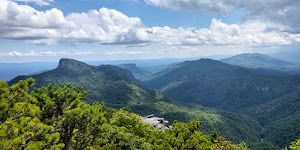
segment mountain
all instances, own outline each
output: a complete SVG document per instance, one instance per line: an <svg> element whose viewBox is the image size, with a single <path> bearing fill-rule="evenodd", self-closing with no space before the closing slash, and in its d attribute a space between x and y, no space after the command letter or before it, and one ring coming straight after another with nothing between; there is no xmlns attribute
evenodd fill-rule
<svg viewBox="0 0 300 150"><path fill-rule="evenodd" d="M217 108L230 111L239 112L244 110L244 109L262 104L271 100L293 92L300 89L300 76L276 75L263 74L243 67L226 64L219 61L208 59L201 59L194 61L188 61L178 64L152 76L149 80L144 82L144 84L150 87L158 89L162 91L172 98L177 101L190 102L197 103L209 107Z"/></svg>
<svg viewBox="0 0 300 150"><path fill-rule="evenodd" d="M142 79L147 77L151 75L152 73L148 71L146 71L136 66L136 64L121 64L116 66L118 66L118 67L126 69L132 72L132 73L136 79Z"/></svg>
<svg viewBox="0 0 300 150"><path fill-rule="evenodd" d="M141 67L141 69L146 70L151 73L152 76L154 74L160 72L170 67L171 66L175 65L178 63L173 63L171 64L165 65L151 66L145 66ZM143 80L147 80L147 78L150 77L149 75L146 79L145 77Z"/></svg>
<svg viewBox="0 0 300 150"><path fill-rule="evenodd" d="M286 145L299 136L300 128L294 126L297 124L299 116L299 99L297 95L287 101L288 95L300 91L300 76L266 74L247 68L223 63L219 61L208 59L202 59L194 61L187 61L173 66L159 73L153 75L149 80L144 82L144 84L150 87L158 89L177 101L197 103L207 107L215 108L247 115L259 122L262 128L261 131L261 139L281 147ZM272 102L278 105L278 109L270 114L260 115L256 114L256 111L260 112L258 108L271 105ZM286 114L290 111L295 112L288 115L280 115L282 114ZM255 144L262 146L269 146L266 142L265 144ZM274 108L261 109L267 111ZM276 140L273 135L278 135ZM281 136L286 134L290 137ZM276 118L273 120L269 120L269 118Z"/></svg>
<svg viewBox="0 0 300 150"><path fill-rule="evenodd" d="M240 114L204 107L196 104L192 104L175 102L157 90L150 89L133 80L131 72L125 69L110 65L93 66L71 59L61 59L57 68L43 73L29 76L20 76L10 81L9 84L17 83L19 80L23 80L29 77L32 77L36 79L35 87L39 87L46 86L51 83L55 83L59 84L70 83L74 85L79 85L90 92L90 96L85 100L89 102L95 101L104 102L105 105L115 108L128 107L134 112L143 116L153 114L159 117L163 117L172 123L175 120L186 122L197 119L201 119L202 123L201 128L205 133L210 134L215 128L220 136L224 136L228 139L238 143L245 141L251 143L259 142L260 136L259 132L261 128L260 124L250 117Z"/></svg>
<svg viewBox="0 0 300 150"><path fill-rule="evenodd" d="M154 90L149 89L140 85L132 80L134 78L130 71L117 67L109 65L92 66L82 62L70 59L61 59L57 68L43 73L30 76L34 78L36 79L35 87L40 87L45 86L51 83L62 84L66 83L70 83L74 85L79 85L90 91L90 95L87 101L97 100L105 102L106 105L111 107L118 108L126 106L129 104L145 102L170 101L170 100L160 93ZM28 78L29 76L19 76L8 83L10 84L15 83L19 81Z"/></svg>
<svg viewBox="0 0 300 150"><path fill-rule="evenodd" d="M268 71L266 72L273 73L281 73L296 74L300 74L300 63L291 62L285 61L271 57L266 55L255 53L243 53L245 54L241 54L227 58L221 60L222 62L230 64L242 66L250 68L263 69L268 69Z"/></svg>

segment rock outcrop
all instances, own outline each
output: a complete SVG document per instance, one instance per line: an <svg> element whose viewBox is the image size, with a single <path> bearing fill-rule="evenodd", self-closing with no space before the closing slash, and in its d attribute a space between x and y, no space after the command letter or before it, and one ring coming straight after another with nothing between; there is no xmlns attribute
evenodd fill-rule
<svg viewBox="0 0 300 150"><path fill-rule="evenodd" d="M63 58L61 59L60 59L59 63L58 68L64 68L79 67L86 67L90 66L85 63L72 59L67 58Z"/></svg>
<svg viewBox="0 0 300 150"><path fill-rule="evenodd" d="M164 131L172 128L172 126L169 126L168 121L163 118L154 117L153 113L152 115L149 115L145 117L140 117L142 120L143 121L146 123L152 124L154 127L160 130Z"/></svg>

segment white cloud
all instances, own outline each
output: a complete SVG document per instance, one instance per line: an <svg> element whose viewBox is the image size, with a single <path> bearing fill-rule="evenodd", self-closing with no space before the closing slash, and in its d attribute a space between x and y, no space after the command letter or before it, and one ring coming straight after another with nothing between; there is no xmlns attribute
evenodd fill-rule
<svg viewBox="0 0 300 150"><path fill-rule="evenodd" d="M91 10L86 13L72 13L66 16L64 16L63 12L55 8L45 11L38 11L31 7L26 5L20 5L14 2L7 0L2 0L0 3L0 38L9 39L17 39L26 40L38 44L53 44L60 41L76 43L77 42L95 42L107 44L117 44L136 43L143 42L137 37L140 28L143 28L143 24L139 18L129 17L120 12L112 9L102 8L99 10Z"/></svg>
<svg viewBox="0 0 300 150"><path fill-rule="evenodd" d="M234 8L240 9L244 9L248 14L244 18L248 20L256 20L267 21L272 23L284 25L283 26L282 30L292 33L300 33L300 29L299 24L300 24L300 20L299 16L300 12L299 5L300 7L300 0L252 0L248 1L242 0L144 0L147 4L159 7L164 8L175 10L184 10L197 12L204 13L215 14L225 16Z"/></svg>
<svg viewBox="0 0 300 150"><path fill-rule="evenodd" d="M186 10L199 12L204 13L210 13L214 14L223 15L227 14L232 8L232 6L227 4L226 1L214 0L145 0L146 3L150 5L158 6L159 7L171 9L176 10Z"/></svg>
<svg viewBox="0 0 300 150"><path fill-rule="evenodd" d="M24 56L22 54L16 51L14 51L7 54L9 56ZM4 55L4 54L3 53L3 55Z"/></svg>
<svg viewBox="0 0 300 150"><path fill-rule="evenodd" d="M275 31L265 32L267 26L261 22L248 22L244 24L240 25L234 24L229 25L222 22L213 18L211 23L210 28L203 28L199 29L191 28L185 29L181 28L175 29L167 27L157 27L146 29L149 34L149 39L152 39L157 42L161 42L167 45L174 46L190 46L213 45L217 46L228 45L244 45L249 47L253 46L266 45L273 45L290 44L291 42L289 37L286 37L285 33L279 33Z"/></svg>
<svg viewBox="0 0 300 150"><path fill-rule="evenodd" d="M77 44L82 43L119 44L126 45L142 46L156 43L160 43L172 47L176 46L186 49L194 49L198 46L208 45L213 46L232 46L247 47L272 46L276 45L289 44L294 41L299 41L299 36L294 35L278 30L270 30L272 27L277 29L283 26L275 24L258 21L248 21L243 24L226 24L219 20L213 19L209 28L182 28L158 27L146 28L138 17L129 17L122 13L114 9L102 8L98 10L91 10L87 12L77 13L71 13L65 16L62 11L55 8L45 11L38 11L31 7L26 5L20 5L15 2L8 0L0 0L0 38L5 39L10 39L23 40L37 44L56 44L60 42L68 42ZM160 0L150 0L154 3L160 3ZM116 51L110 55L118 54ZM20 55L12 52L12 55ZM61 55L57 53L52 55ZM204 3L205 1L198 1ZM34 55L33 53L27 55Z"/></svg>

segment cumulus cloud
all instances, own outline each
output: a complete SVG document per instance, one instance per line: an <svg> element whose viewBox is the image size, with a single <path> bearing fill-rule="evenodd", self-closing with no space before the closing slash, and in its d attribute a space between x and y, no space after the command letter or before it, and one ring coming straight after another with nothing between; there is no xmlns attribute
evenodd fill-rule
<svg viewBox="0 0 300 150"><path fill-rule="evenodd" d="M149 38L157 42L161 42L167 45L174 46L190 46L213 45L217 46L220 45L245 45L249 47L253 46L266 45L272 45L291 44L291 39L284 33L280 33L275 31L265 32L267 26L261 22L248 22L244 24L240 25L234 24L229 25L222 22L219 20L213 19L209 28L203 28L199 29L191 28L186 29L182 28L175 29L168 27L155 27L147 29L147 31L149 34Z"/></svg>
<svg viewBox="0 0 300 150"><path fill-rule="evenodd" d="M98 10L91 10L86 13L72 13L64 16L63 12L55 8L45 11L38 11L31 7L26 5L21 5L9 0L1 0L0 3L0 38L9 39L15 39L26 40L38 44L54 44L60 41L76 43L77 42L91 42L121 44L142 42L138 36L141 28L143 28L143 24L139 18L129 17L120 12L112 9L102 8Z"/></svg>
<svg viewBox="0 0 300 150"><path fill-rule="evenodd" d="M279 27L271 23L267 24L261 21L248 21L243 24L226 24L219 20L213 19L209 28L183 28L157 27L148 28L144 26L140 19L136 17L129 17L122 13L114 9L102 8L98 10L91 10L87 12L77 13L71 13L65 16L62 11L55 8L45 11L38 11L31 7L26 5L20 5L15 2L8 0L0 0L0 38L5 39L10 39L23 40L37 44L55 44L60 42L79 43L97 43L104 44L141 45L146 45L156 43L161 43L168 46L191 47L206 45L220 46L225 45L242 45L246 47L289 44L293 41L299 41L299 36L276 30L268 30L271 28L277 28ZM149 0L147 1L159 4L160 0ZM11 53L17 56L17 53Z"/></svg>
<svg viewBox="0 0 300 150"><path fill-rule="evenodd" d="M241 0L144 0L147 4L163 8L171 9L176 10L185 10L198 12L203 13L215 14L224 16L228 14L233 8L244 9L248 14L244 18L248 20L258 20L267 21L278 24L284 25L284 28L278 28L291 33L300 33L300 29L299 24L300 24L300 20L299 16L300 12L299 5L300 7L300 0L253 0L249 1Z"/></svg>

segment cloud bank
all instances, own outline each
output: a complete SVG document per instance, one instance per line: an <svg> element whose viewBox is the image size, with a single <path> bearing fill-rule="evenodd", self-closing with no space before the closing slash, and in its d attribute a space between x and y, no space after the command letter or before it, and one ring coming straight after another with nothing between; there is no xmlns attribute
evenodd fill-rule
<svg viewBox="0 0 300 150"><path fill-rule="evenodd" d="M224 23L220 20L212 19L211 24L209 28L171 28L167 26L163 27L153 27L147 28L142 22L140 18L134 17L129 17L122 13L114 9L102 8L98 10L91 10L87 12L77 13L72 13L64 15L62 11L55 8L45 11L38 11L27 5L22 5L10 0L0 0L0 39L6 39L23 40L37 44L47 44L70 43L74 44L85 43L95 43L117 45L140 46L158 43L170 46L189 48L206 45L218 46L231 45L237 45L247 47L260 47L289 44L295 41L299 41L299 34L294 34L285 31L292 31L297 33L298 26L294 28L261 21L262 20L249 20L244 23L239 25L235 24L228 24ZM198 1L186 0L187 1L171 0L146 0L147 4L174 9L189 9L202 12L214 12L218 14L225 14L236 6L244 7L243 3L238 1L235 3L228 1L217 1L216 5L212 5L213 1L206 1L202 0ZM285 11L295 11L291 8Z"/></svg>
<svg viewBox="0 0 300 150"><path fill-rule="evenodd" d="M300 0L252 0L248 1L242 0L145 0L146 4L168 9L177 10L182 10L198 12L202 13L217 14L215 15L226 16L233 8L240 9L244 9L248 14L243 19L250 20L259 20L282 25L283 26L277 30L281 30L292 33L300 33L300 29L299 24L300 24L300 20L299 16L300 12L299 5L300 7Z"/></svg>

